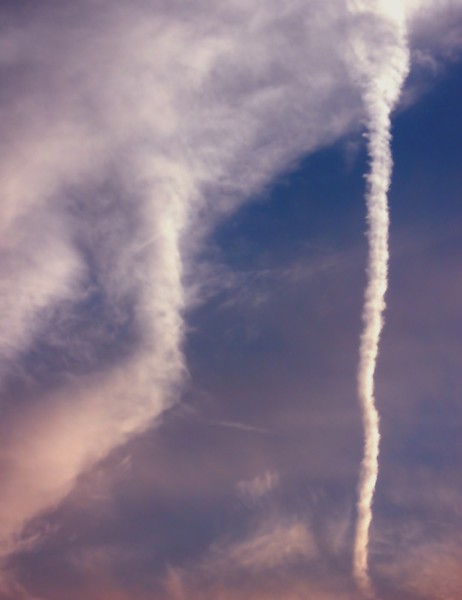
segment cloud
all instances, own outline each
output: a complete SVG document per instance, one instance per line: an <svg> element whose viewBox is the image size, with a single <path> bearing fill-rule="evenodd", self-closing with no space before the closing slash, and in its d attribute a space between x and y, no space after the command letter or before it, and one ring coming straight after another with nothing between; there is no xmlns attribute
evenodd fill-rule
<svg viewBox="0 0 462 600"><path fill-rule="evenodd" d="M214 543L198 563L179 568L171 568L166 572L165 584L167 595L171 599L217 597L226 599L243 598L276 598L278 594L284 593L289 598L301 598L303 593L309 598L342 598L313 580L308 585L297 569L318 559L318 551L315 540L305 521L274 514L265 518L241 537L234 536L234 540L221 540Z"/></svg>
<svg viewBox="0 0 462 600"><path fill-rule="evenodd" d="M32 517L65 497L79 474L134 432L145 428L170 402L184 371L181 349L183 335L184 279L190 268L186 252L214 221L267 182L306 151L327 143L349 128L357 111L354 89L348 88L341 54L328 44L325 32L341 26L343 10L315 9L299 1L283 9L277 3L251 8L237 1L210 10L208 3L199 3L194 12L179 5L167 8L162 4L89 2L81 0L78 11L49 1L38 15L33 8L20 14L10 6L1 57L5 66L1 107L4 139L11 142L0 149L3 196L2 229L9 244L1 249L0 263L10 281L0 297L6 320L1 352L19 373L24 372L24 355L43 361L40 345L45 341L52 360L41 368L50 373L59 352L62 375L55 390L40 392L40 404L33 404L26 388L21 412L11 407L4 447L3 476L8 485L1 498L2 509L0 517L4 551L15 547L8 540ZM133 340L128 359L121 351L115 365L107 364L88 345L82 351L75 325L69 338L70 322L82 323L92 311L102 336L115 327L117 346L129 333ZM313 56L310 70L301 66L299 52ZM77 369L82 363L86 355L84 376ZM107 351L107 343L101 343L99 354ZM110 184L116 177L118 189Z"/></svg>
<svg viewBox="0 0 462 600"><path fill-rule="evenodd" d="M280 521L266 523L248 538L230 545L215 545L211 551L211 557L207 562L207 567L213 571L221 566L226 568L230 566L248 571L263 571L276 569L301 559L312 560L316 557L317 553L314 540L306 525L301 522L289 522Z"/></svg>
<svg viewBox="0 0 462 600"><path fill-rule="evenodd" d="M253 479L248 481L240 481L237 485L238 492L244 502L248 502L253 503L257 502L262 498L271 493L272 490L278 485L279 481L278 474L267 470L264 474L258 475Z"/></svg>
<svg viewBox="0 0 462 600"><path fill-rule="evenodd" d="M462 547L452 539L443 539L437 541L416 543L400 552L393 562L383 564L380 570L383 577L400 589L403 597L418 598L422 600L448 600L460 596L462 589L462 578L460 570L460 563L462 556Z"/></svg>
<svg viewBox="0 0 462 600"><path fill-rule="evenodd" d="M362 106L345 61L350 26L344 2L245 2L237 0L216 4L200 0L193 6L179 2L80 0L70 5L49 0L38 8L31 4L3 3L0 55L0 115L1 121L0 178L2 182L0 272L0 301L5 417L1 426L0 548L4 555L21 548L21 531L26 523L63 500L82 473L137 432L145 430L178 396L187 374L182 352L189 288L194 282L201 239L244 201L265 189L277 175L295 166L304 155L329 144L361 125ZM307 541L299 531L289 528L289 534L276 530L268 548L285 534L294 548ZM263 551L261 539L240 547L247 560Z"/></svg>

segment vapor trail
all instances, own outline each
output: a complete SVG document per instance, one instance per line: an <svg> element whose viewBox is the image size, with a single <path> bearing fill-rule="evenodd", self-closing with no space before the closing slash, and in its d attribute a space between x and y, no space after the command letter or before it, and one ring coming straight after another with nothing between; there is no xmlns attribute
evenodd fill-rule
<svg viewBox="0 0 462 600"><path fill-rule="evenodd" d="M374 396L374 375L376 367L388 279L389 250L388 245L389 219L387 195L391 180L392 166L391 143L391 112L398 98L409 67L409 54L406 41L406 30L401 7L395 2L377 0L376 2L352 2L350 6L357 19L353 44L356 74L362 89L367 118L370 171L367 177L367 191L366 195L369 251L367 274L368 279L363 310L364 327L360 342L358 374L358 392L362 413L365 441L358 491L357 519L354 548L354 576L361 592L368 598L372 598L374 594L368 571L369 545L369 531L372 519L372 505L379 469L379 446L380 438L379 419Z"/></svg>

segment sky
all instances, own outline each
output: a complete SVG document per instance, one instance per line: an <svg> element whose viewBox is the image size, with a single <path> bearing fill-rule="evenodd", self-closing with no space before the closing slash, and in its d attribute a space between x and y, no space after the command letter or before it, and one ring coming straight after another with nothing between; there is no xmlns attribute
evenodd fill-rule
<svg viewBox="0 0 462 600"><path fill-rule="evenodd" d="M445 600L462 598L462 407L458 393L462 385L461 257L462 253L462 0L252 0L193 1L165 0L0 0L0 600Z"/></svg>

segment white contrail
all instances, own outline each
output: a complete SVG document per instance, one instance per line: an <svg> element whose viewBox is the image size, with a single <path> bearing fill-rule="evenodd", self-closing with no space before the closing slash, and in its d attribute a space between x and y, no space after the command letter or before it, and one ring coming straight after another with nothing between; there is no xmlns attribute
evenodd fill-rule
<svg viewBox="0 0 462 600"><path fill-rule="evenodd" d="M379 470L379 444L380 438L379 419L374 396L374 375L376 367L388 279L388 264L389 258L388 241L389 219L387 194L390 185L392 168L390 120L391 112L398 98L409 67L409 55L406 40L406 29L401 7L398 2L376 0L376 2L355 2L349 5L358 18L353 44L354 52L354 68L362 89L367 117L368 136L368 152L370 160L370 171L367 177L367 210L369 254L368 263L368 280L363 311L364 328L361 336L358 372L358 393L361 406L365 440L358 492L357 519L354 549L354 576L361 592L368 598L372 598L374 594L368 571L369 545L369 531L372 519L372 503Z"/></svg>

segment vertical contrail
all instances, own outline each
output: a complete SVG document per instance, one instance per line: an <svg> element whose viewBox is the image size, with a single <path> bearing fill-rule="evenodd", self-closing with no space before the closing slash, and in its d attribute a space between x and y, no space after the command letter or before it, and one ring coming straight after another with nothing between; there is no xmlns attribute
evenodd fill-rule
<svg viewBox="0 0 462 600"><path fill-rule="evenodd" d="M379 419L374 396L374 375L376 367L388 279L388 264L389 258L388 241L389 219L387 195L391 180L392 160L390 144L391 138L391 112L400 95L401 88L408 71L409 61L404 16L399 1L387 0L365 1L350 2L350 9L355 15L353 44L354 58L353 71L360 84L366 111L368 134L368 151L370 163L366 192L369 252L367 273L368 277L363 312L364 327L360 342L358 374L358 392L362 413L365 441L358 491L357 520L354 548L354 576L361 592L368 598L372 598L374 594L368 571L369 531L372 519L372 503L379 470L379 444L380 438Z"/></svg>

